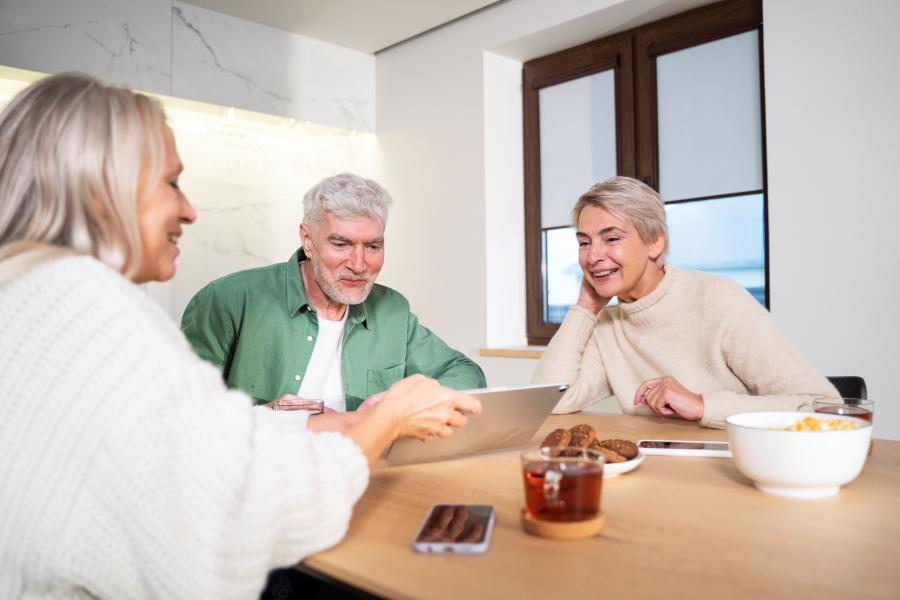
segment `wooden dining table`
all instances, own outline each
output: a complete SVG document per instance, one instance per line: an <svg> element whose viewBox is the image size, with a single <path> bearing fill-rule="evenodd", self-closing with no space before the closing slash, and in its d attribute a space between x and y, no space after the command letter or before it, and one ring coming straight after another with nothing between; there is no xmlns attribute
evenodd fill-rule
<svg viewBox="0 0 900 600"><path fill-rule="evenodd" d="M701 598L900 598L900 441L876 440L861 476L830 498L814 500L789 499L759 492L729 458L648 456L636 470L603 481L601 506L606 520L600 535L585 540L563 541L532 536L524 531L520 519L524 496L519 450L406 466L380 466L373 472L369 487L356 506L346 538L338 546L306 558L298 568L307 573L367 594L392 599L454 599ZM411 542L430 506L439 503L492 504L496 510L496 523L488 552L480 555L430 555L413 552ZM531 442L535 448L552 429L590 422L601 438L705 440L726 440L726 431L700 428L694 423L650 417L582 413L549 416Z"/></svg>

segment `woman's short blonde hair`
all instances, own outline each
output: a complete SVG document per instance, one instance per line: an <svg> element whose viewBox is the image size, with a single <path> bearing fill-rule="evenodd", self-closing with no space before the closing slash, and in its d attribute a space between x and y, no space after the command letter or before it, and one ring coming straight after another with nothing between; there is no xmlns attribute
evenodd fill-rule
<svg viewBox="0 0 900 600"><path fill-rule="evenodd" d="M0 255L10 256L9 248L50 247L93 256L129 277L136 273L141 264L141 246L137 215L137 201L145 192L144 188L160 177L164 168L164 112L157 101L124 88L104 84L93 77L76 73L65 73L43 79L20 92L0 115L0 250L5 249Z"/></svg>
<svg viewBox="0 0 900 600"><path fill-rule="evenodd" d="M582 210L587 206L596 206L604 208L620 219L628 219L634 226L643 242L650 244L663 237L663 248L655 262L659 267L663 267L668 250L668 234L664 204L657 192L650 187L636 179L624 176L616 176L594 185L577 200L572 212L572 223L576 226Z"/></svg>

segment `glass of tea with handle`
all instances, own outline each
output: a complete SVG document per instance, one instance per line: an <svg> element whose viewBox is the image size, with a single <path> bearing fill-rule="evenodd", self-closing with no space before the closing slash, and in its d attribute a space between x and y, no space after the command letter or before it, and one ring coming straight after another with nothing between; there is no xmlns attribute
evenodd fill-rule
<svg viewBox="0 0 900 600"><path fill-rule="evenodd" d="M523 523L528 532L551 537L566 538L584 537L596 534L602 526L601 497L605 459L603 454L593 449L566 447L544 447L523 452L521 456L522 473L525 492L525 508L523 512Z"/></svg>
<svg viewBox="0 0 900 600"><path fill-rule="evenodd" d="M860 418L870 422L873 422L874 406L874 402L868 399L848 398L816 397L812 402L812 407L814 412L828 415L833 415L850 416Z"/></svg>

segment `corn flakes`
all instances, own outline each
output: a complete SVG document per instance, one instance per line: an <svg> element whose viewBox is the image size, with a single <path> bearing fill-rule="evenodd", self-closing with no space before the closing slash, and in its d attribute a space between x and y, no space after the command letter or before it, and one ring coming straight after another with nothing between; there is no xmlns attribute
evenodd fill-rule
<svg viewBox="0 0 900 600"><path fill-rule="evenodd" d="M853 430L857 427L856 423L848 420L820 418L808 416L791 425L783 427L772 427L771 429L780 430L809 431Z"/></svg>

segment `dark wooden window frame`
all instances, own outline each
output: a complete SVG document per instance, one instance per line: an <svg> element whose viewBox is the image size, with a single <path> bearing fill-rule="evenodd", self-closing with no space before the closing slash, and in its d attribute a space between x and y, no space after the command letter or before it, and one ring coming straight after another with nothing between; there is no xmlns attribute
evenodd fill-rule
<svg viewBox="0 0 900 600"><path fill-rule="evenodd" d="M762 192L764 196L764 223L768 222L767 206L768 202L765 148L765 114L763 98L762 55L762 0L725 0L526 62L523 67L523 105L527 334L528 344L545 345L557 330L558 324L544 322L540 181L539 89L611 69L614 71L615 91L617 173L637 178L659 190L657 130L656 56L753 30L759 31L763 169L763 189L738 193ZM769 298L768 227L765 227L765 268L766 306ZM673 200L677 202L696 201L702 198Z"/></svg>

